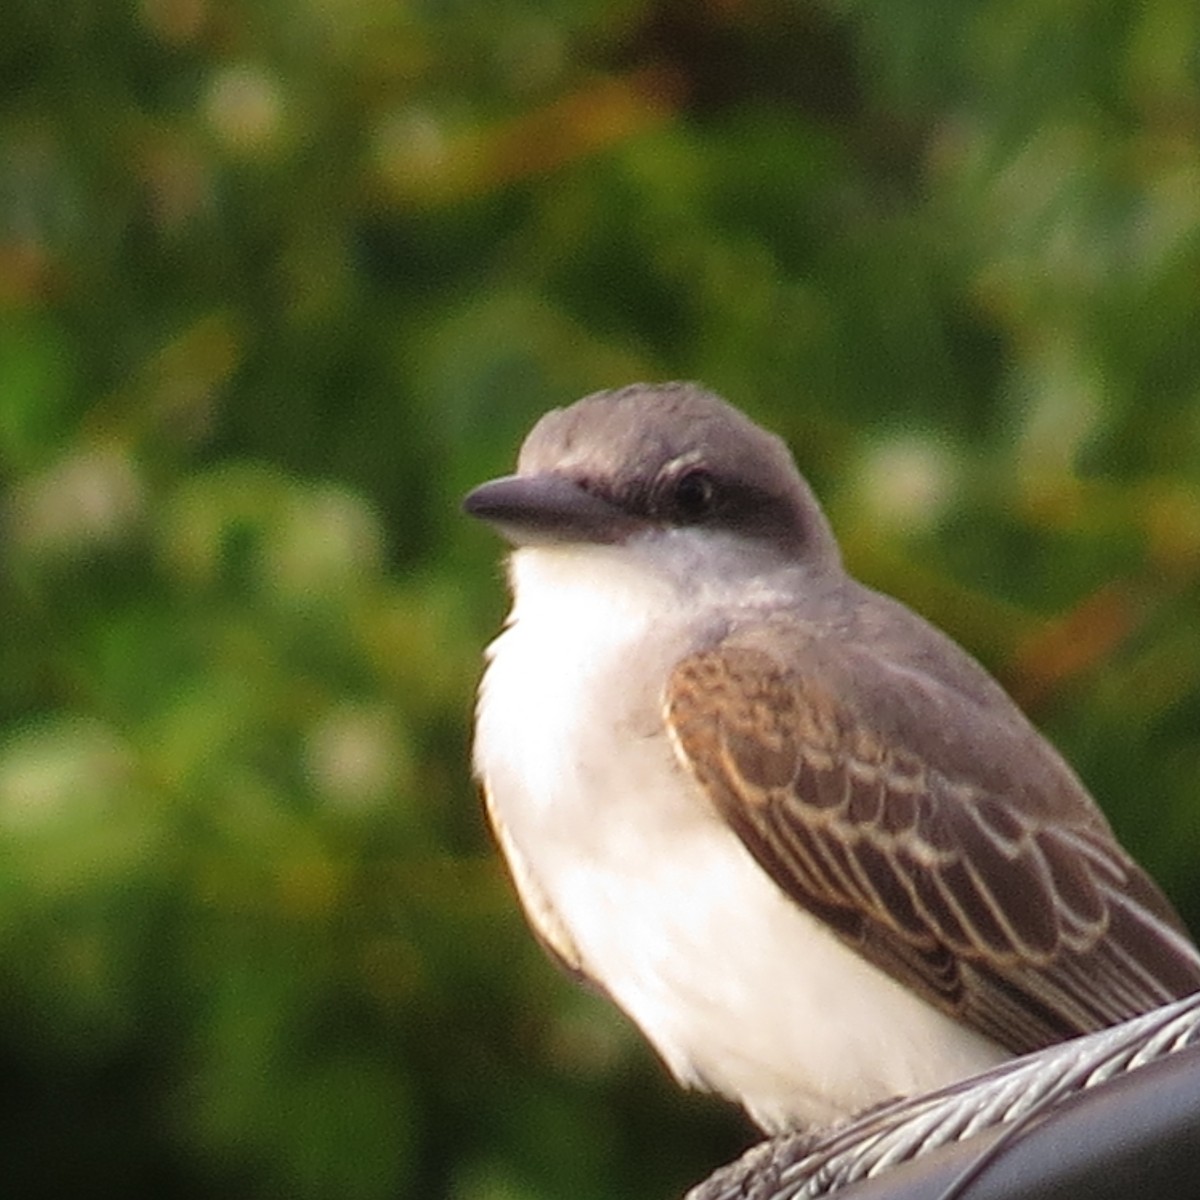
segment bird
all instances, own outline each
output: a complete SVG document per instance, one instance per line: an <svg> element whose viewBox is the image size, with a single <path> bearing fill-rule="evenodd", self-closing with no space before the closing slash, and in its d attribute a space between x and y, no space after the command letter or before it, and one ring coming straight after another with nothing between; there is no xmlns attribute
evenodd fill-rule
<svg viewBox="0 0 1200 1200"><path fill-rule="evenodd" d="M511 612L486 654L476 705L473 763L492 828L533 932L555 960L624 1010L680 1083L734 1100L767 1133L829 1126L886 1100L946 1086L1014 1056L1110 1025L1200 989L1200 955L1167 898L1126 852L1078 776L978 662L918 614L848 575L830 524L784 442L699 383L666 382L601 391L543 415L522 443L515 473L477 486L462 505L506 539Z"/></svg>

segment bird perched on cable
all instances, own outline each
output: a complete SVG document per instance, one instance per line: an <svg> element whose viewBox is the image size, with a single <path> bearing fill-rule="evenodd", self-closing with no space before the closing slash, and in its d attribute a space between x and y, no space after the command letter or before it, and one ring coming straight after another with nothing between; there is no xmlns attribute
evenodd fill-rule
<svg viewBox="0 0 1200 1200"><path fill-rule="evenodd" d="M1114 1023L1200 988L1200 957L1167 900L1121 847L1082 783L991 677L956 644L901 604L850 579L825 516L781 441L699 385L674 383L601 392L543 416L522 445L516 474L477 487L464 506L508 539L513 610L489 651L478 700L474 761L496 834L534 931L557 959L598 986L636 1022L680 1082L734 1098L768 1131L832 1122L892 1096L933 1089L1020 1053Z"/></svg>

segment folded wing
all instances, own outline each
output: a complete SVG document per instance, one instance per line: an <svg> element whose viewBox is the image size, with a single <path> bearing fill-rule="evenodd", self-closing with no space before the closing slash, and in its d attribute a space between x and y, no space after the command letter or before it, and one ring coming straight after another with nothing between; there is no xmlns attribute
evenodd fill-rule
<svg viewBox="0 0 1200 1200"><path fill-rule="evenodd" d="M1106 1026L1200 989L1200 959L1164 896L1116 842L1093 802L1061 759L1014 712L1012 724L944 683L833 640L792 639L788 657L736 637L678 663L667 686L664 715L677 755L749 851L785 892L871 961L933 1003L1017 1053Z"/></svg>

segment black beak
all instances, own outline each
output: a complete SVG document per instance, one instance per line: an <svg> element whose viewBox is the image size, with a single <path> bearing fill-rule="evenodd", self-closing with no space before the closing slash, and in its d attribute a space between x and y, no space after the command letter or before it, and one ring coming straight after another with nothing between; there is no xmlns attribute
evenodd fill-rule
<svg viewBox="0 0 1200 1200"><path fill-rule="evenodd" d="M507 476L481 484L464 498L463 507L467 513L490 524L515 546L544 543L612 543L621 540L634 526L628 514L611 502L586 490L568 477L554 474Z"/></svg>

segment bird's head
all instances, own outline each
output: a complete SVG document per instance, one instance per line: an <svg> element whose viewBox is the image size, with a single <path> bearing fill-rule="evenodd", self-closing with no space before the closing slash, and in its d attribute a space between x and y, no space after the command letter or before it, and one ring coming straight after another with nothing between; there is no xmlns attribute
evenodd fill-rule
<svg viewBox="0 0 1200 1200"><path fill-rule="evenodd" d="M702 568L708 558L718 555L726 573L756 574L784 567L837 568L838 550L825 517L784 443L714 394L692 383L642 384L596 393L540 418L520 449L517 473L482 484L465 498L465 511L493 525L515 548L625 547L677 576Z"/></svg>

